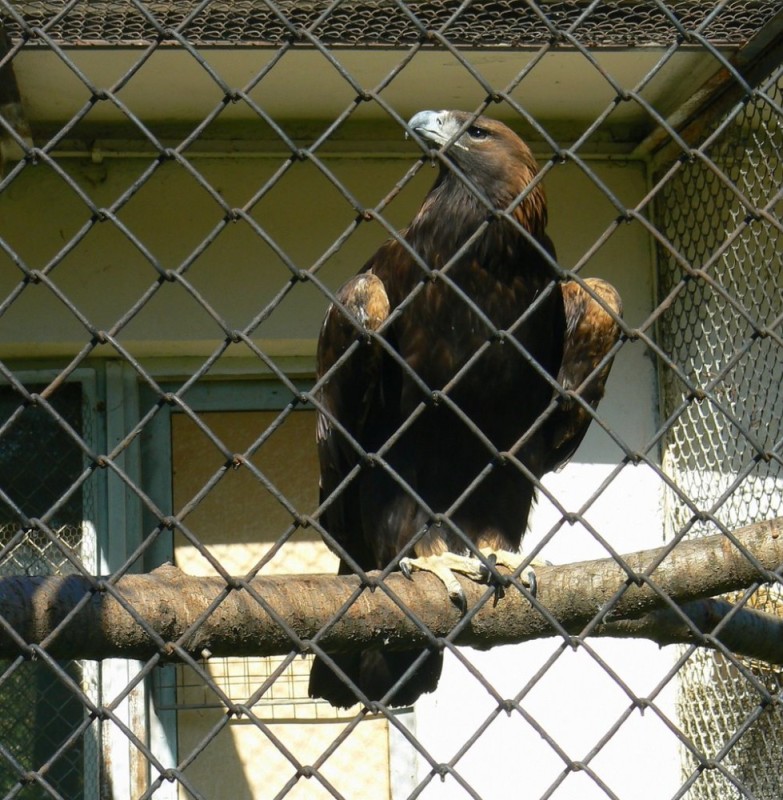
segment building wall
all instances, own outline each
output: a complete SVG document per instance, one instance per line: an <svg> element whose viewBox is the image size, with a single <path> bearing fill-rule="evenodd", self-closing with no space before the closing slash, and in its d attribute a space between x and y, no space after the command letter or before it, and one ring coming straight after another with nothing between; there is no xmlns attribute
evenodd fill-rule
<svg viewBox="0 0 783 800"><path fill-rule="evenodd" d="M149 290L153 295L117 334L120 343L138 357L207 354L224 338L224 332L188 289L198 293L231 328L245 327L287 284L292 274L285 262L253 228L253 223L272 239L295 269L310 269L356 219L357 211L314 164L295 162L257 203L253 199L285 162L279 157L249 157L193 158L191 168L214 188L228 208L246 209L250 221L224 222L226 211L188 171L177 164L162 163L134 194L134 184L150 167L149 158L61 159L57 161L77 184L82 196L45 163L25 170L0 196L0 234L28 270L41 270L96 328L108 330ZM82 322L45 283L28 283L4 314L0 328L0 356L44 356L78 352L89 337ZM560 165L549 172L546 182L550 199L550 231L563 265L572 267L616 216L616 209L576 165ZM252 335L272 355L311 355L327 301L313 284L298 284ZM584 268L585 274L598 274L616 283L625 297L627 316L639 319L651 287L647 243L632 225L619 229ZM406 157L327 158L323 163L363 206L374 207L411 167L415 152ZM318 270L318 277L334 288L356 271L388 233L379 222L362 222L339 251ZM426 165L383 212L391 227L402 227L411 217L436 173ZM595 162L597 171L631 204L641 196L644 172L637 162ZM0 250L0 297L18 290L24 273L4 250ZM110 209L126 194L131 195L112 219L91 223L95 210ZM164 281L161 274L184 267L181 282ZM108 344L95 349L95 356L117 355ZM226 356L250 355L245 347L230 348Z"/></svg>

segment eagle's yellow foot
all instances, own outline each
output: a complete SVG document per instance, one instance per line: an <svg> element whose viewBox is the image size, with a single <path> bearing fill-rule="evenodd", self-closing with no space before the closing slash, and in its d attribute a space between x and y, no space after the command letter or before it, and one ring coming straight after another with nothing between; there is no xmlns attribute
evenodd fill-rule
<svg viewBox="0 0 783 800"><path fill-rule="evenodd" d="M480 559L474 556L466 556L450 552L446 552L423 557L400 559L399 566L403 574L410 579L413 571L429 571L441 580L448 592L450 599L465 613L467 609L467 599L461 586L454 573L461 574L476 582L491 583L492 573ZM516 570L524 561L524 557L519 554L501 550L482 549L480 553L494 566L503 566L512 571ZM535 573L532 568L533 564L543 565L547 562L534 561L524 576L520 578L521 582L530 589L532 594L536 595L537 583Z"/></svg>
<svg viewBox="0 0 783 800"><path fill-rule="evenodd" d="M455 576L455 572L465 575L475 581L485 581L486 577L482 571L483 565L477 558L447 552L415 558L402 558L399 563L400 570L409 580L413 571L426 571L435 575L444 585L452 602L456 604L464 614L467 609L467 601L464 591Z"/></svg>

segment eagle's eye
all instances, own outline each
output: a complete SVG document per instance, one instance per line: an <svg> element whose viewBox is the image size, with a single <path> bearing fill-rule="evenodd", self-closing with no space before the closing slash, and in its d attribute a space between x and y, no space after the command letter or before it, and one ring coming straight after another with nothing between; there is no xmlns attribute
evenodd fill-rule
<svg viewBox="0 0 783 800"><path fill-rule="evenodd" d="M470 137L477 140L481 140L485 139L489 136L489 132L485 129L475 125L468 128L467 132Z"/></svg>

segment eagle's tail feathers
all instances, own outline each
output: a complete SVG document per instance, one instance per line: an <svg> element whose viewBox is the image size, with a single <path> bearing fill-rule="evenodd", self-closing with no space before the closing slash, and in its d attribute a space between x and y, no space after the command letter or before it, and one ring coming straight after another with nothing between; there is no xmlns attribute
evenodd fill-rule
<svg viewBox="0 0 783 800"><path fill-rule="evenodd" d="M310 676L309 693L310 697L323 698L335 707L347 708L359 702L360 698L356 689L370 701L382 700L402 676L421 655L421 651L396 651L369 649L360 653L335 655L331 658L344 674L345 679L318 657L314 660ZM441 672L443 656L438 650L429 653L415 671L387 700L387 704L395 707L411 705L419 696L435 689Z"/></svg>

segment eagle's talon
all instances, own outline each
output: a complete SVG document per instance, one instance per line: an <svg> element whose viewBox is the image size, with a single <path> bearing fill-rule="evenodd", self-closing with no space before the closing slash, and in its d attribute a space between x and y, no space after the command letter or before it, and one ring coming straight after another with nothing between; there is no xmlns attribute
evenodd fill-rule
<svg viewBox="0 0 783 800"><path fill-rule="evenodd" d="M497 563L497 557L494 552L488 554L486 557L486 563L482 562L479 567L480 580L488 584L492 582L493 578L493 571Z"/></svg>
<svg viewBox="0 0 783 800"><path fill-rule="evenodd" d="M535 598L537 595L538 584L537 583L537 577L534 571L531 568L527 573L525 582L529 589L531 596Z"/></svg>
<svg viewBox="0 0 783 800"><path fill-rule="evenodd" d="M416 557L417 558L405 557L398 562L399 569L409 580L413 580L411 572L418 571L429 572L437 577L444 586L450 599L464 614L467 610L467 598L463 589L454 573L454 559L460 565L467 559L452 553L445 553L432 556ZM476 581L477 575L473 574L472 578ZM470 571L464 574L471 576Z"/></svg>
<svg viewBox="0 0 783 800"><path fill-rule="evenodd" d="M450 600L456 605L463 616L467 613L468 606L467 601L467 597L461 587L459 591L450 591L449 594Z"/></svg>

